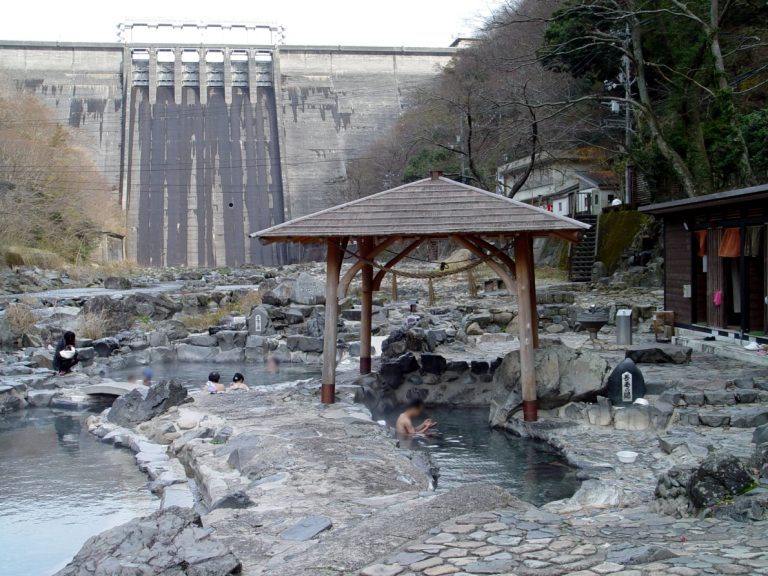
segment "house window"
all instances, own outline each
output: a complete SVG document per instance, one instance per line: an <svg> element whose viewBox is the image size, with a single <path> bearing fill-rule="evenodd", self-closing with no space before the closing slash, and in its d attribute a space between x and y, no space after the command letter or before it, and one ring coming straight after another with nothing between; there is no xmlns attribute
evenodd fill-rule
<svg viewBox="0 0 768 576"><path fill-rule="evenodd" d="M607 197L608 204L610 205L615 198L615 195L613 194L609 194Z"/></svg>
<svg viewBox="0 0 768 576"><path fill-rule="evenodd" d="M599 204L599 199L600 199L598 194L595 194L594 199L594 204L597 205Z"/></svg>
<svg viewBox="0 0 768 576"><path fill-rule="evenodd" d="M561 212L562 210L562 202L558 202L558 211Z"/></svg>

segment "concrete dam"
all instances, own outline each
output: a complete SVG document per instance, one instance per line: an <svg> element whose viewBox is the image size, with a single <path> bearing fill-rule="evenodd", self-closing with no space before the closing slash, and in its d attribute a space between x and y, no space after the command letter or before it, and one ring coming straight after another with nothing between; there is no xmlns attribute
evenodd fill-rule
<svg viewBox="0 0 768 576"><path fill-rule="evenodd" d="M53 121L69 127L77 145L87 152L94 167L106 178L126 217L125 257L150 266L235 266L245 264L280 264L303 257L284 246L263 246L246 234L326 207L342 198L348 162L364 155L370 143L395 123L413 91L425 86L450 59L455 49L286 46L273 44L274 28L231 26L218 44L204 37L209 26L194 25L195 37L186 36L169 43L154 42L160 34L139 34L140 26L129 27L128 39L115 44L0 42L0 91L32 94L46 104ZM164 31L176 31L180 36L185 27L176 26ZM252 43L255 31L262 33L257 44Z"/></svg>

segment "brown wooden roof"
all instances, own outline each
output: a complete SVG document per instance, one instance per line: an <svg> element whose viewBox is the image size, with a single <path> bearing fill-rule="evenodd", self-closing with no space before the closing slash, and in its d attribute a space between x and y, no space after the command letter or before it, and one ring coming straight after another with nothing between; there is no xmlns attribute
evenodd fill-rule
<svg viewBox="0 0 768 576"><path fill-rule="evenodd" d="M575 239L576 234L590 227L586 224L566 217L559 216L542 209L442 177L425 179L372 195L283 223L249 235L266 243L280 241L315 242L334 237L443 237L459 234L506 236L521 232L527 232L540 236L554 233Z"/></svg>

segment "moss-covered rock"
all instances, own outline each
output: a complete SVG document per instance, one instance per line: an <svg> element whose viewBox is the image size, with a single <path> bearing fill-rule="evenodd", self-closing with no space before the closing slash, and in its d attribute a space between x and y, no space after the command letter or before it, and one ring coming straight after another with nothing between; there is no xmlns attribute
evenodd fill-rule
<svg viewBox="0 0 768 576"><path fill-rule="evenodd" d="M649 221L650 217L635 211L626 210L600 214L599 220L598 245L597 259L605 264L608 274L615 272L622 255L632 244L637 235Z"/></svg>

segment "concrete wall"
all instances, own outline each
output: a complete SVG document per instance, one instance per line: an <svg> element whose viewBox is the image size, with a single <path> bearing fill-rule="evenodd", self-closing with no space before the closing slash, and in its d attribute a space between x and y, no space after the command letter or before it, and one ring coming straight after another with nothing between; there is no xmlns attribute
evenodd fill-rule
<svg viewBox="0 0 768 576"><path fill-rule="evenodd" d="M247 233L321 209L341 200L349 161L364 154L369 144L395 123L413 91L424 85L452 58L452 49L407 49L286 46L273 51L272 77L251 63L246 85L233 83L232 50L263 55L270 47L224 46L223 84L209 84L202 49L199 86L182 82L180 46L127 46L120 44L71 44L0 42L0 90L32 92L47 104L55 121L70 127L76 139L113 186L127 217L126 256L146 265L218 266L251 263L278 264L290 258L283 247L265 247L247 238ZM131 57L132 48L147 48L152 55L145 80L138 81ZM160 71L156 50L172 50L177 57L175 69Z"/></svg>
<svg viewBox="0 0 768 576"><path fill-rule="evenodd" d="M0 90L4 94L23 92L34 94L50 109L53 120L71 128L76 142L87 151L95 166L102 171L117 192L120 183L121 141L124 96L122 79L123 47L115 44L76 44L0 42Z"/></svg>
<svg viewBox="0 0 768 576"><path fill-rule="evenodd" d="M421 50L348 48L284 47L279 52L276 71L280 125L280 132L287 217L293 218L313 212L336 202L341 198L349 160L364 155L369 144L394 124L415 90L425 85L452 58L453 50Z"/></svg>

